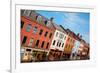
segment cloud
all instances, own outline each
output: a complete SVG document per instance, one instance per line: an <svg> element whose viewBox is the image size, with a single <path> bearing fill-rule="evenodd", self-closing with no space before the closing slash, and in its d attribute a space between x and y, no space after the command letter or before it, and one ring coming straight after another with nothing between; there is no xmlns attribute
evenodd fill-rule
<svg viewBox="0 0 100 73"><path fill-rule="evenodd" d="M63 15L65 16L63 17L65 22L71 25L77 25L88 24L85 22L87 21L80 17L80 15L78 13L68 13Z"/></svg>
<svg viewBox="0 0 100 73"><path fill-rule="evenodd" d="M64 23L63 21L63 24L68 28L72 28L70 29L76 33L76 34L79 33L83 36L83 39L87 42L89 42L89 38L88 29L87 31L88 26L87 23L88 25L88 20L84 19L79 13L65 13L63 16Z"/></svg>

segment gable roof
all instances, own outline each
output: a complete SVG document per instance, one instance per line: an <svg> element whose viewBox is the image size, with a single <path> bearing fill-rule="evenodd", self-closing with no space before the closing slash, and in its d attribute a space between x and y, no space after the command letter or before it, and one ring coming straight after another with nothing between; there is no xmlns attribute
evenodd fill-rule
<svg viewBox="0 0 100 73"><path fill-rule="evenodd" d="M58 30L66 34L65 30L64 30L58 25L53 23L54 26L56 30Z"/></svg>

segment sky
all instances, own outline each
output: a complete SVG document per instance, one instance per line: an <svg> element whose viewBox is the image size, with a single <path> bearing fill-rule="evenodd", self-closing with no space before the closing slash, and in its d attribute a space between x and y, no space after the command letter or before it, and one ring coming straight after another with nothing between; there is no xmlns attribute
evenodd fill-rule
<svg viewBox="0 0 100 73"><path fill-rule="evenodd" d="M89 36L90 37L89 31L90 33L89 29L90 31L90 22L89 24L90 18L90 14L89 13L79 12L65 12L61 11L63 12L59 11L43 11L40 10L36 11L36 12L44 16L49 19L52 17L54 18L54 23L58 24L56 25L62 25L66 30L68 28L69 29L75 33L76 34L80 33L78 34L82 35L82 37L88 44L90 40Z"/></svg>

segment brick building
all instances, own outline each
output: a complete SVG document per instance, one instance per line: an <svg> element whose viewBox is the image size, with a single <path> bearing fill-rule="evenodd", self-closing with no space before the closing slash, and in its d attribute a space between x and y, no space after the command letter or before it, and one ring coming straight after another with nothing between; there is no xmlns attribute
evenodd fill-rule
<svg viewBox="0 0 100 73"><path fill-rule="evenodd" d="M31 59L30 59L32 55L36 52L37 52L36 56L34 57L38 60L36 61L41 60L43 59L40 57L44 56L44 55L45 50L48 50L49 51L51 43L54 33L54 29L52 25L51 24L52 19L50 20L46 18L32 10L21 10L21 33L20 31L21 35L20 33L21 37L21 57L25 58L23 59L27 61L27 60L31 61ZM46 55L48 52L45 53ZM33 51L36 50L38 51Z"/></svg>
<svg viewBox="0 0 100 73"><path fill-rule="evenodd" d="M33 11L29 10L23 10L21 14L22 14L21 17L21 44L22 46L26 46L34 48L49 49L50 47L54 32L53 28L50 27L48 23L49 20L48 20L44 17L38 14Z"/></svg>

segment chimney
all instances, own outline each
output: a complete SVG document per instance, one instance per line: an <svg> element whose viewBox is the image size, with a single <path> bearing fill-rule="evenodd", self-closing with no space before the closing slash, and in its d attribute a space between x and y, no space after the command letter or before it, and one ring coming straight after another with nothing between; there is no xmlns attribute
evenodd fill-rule
<svg viewBox="0 0 100 73"><path fill-rule="evenodd" d="M54 19L52 16L50 19L50 20L53 24Z"/></svg>
<svg viewBox="0 0 100 73"><path fill-rule="evenodd" d="M80 35L80 38L82 38L82 35Z"/></svg>
<svg viewBox="0 0 100 73"><path fill-rule="evenodd" d="M78 32L77 36L79 37L80 34Z"/></svg>

